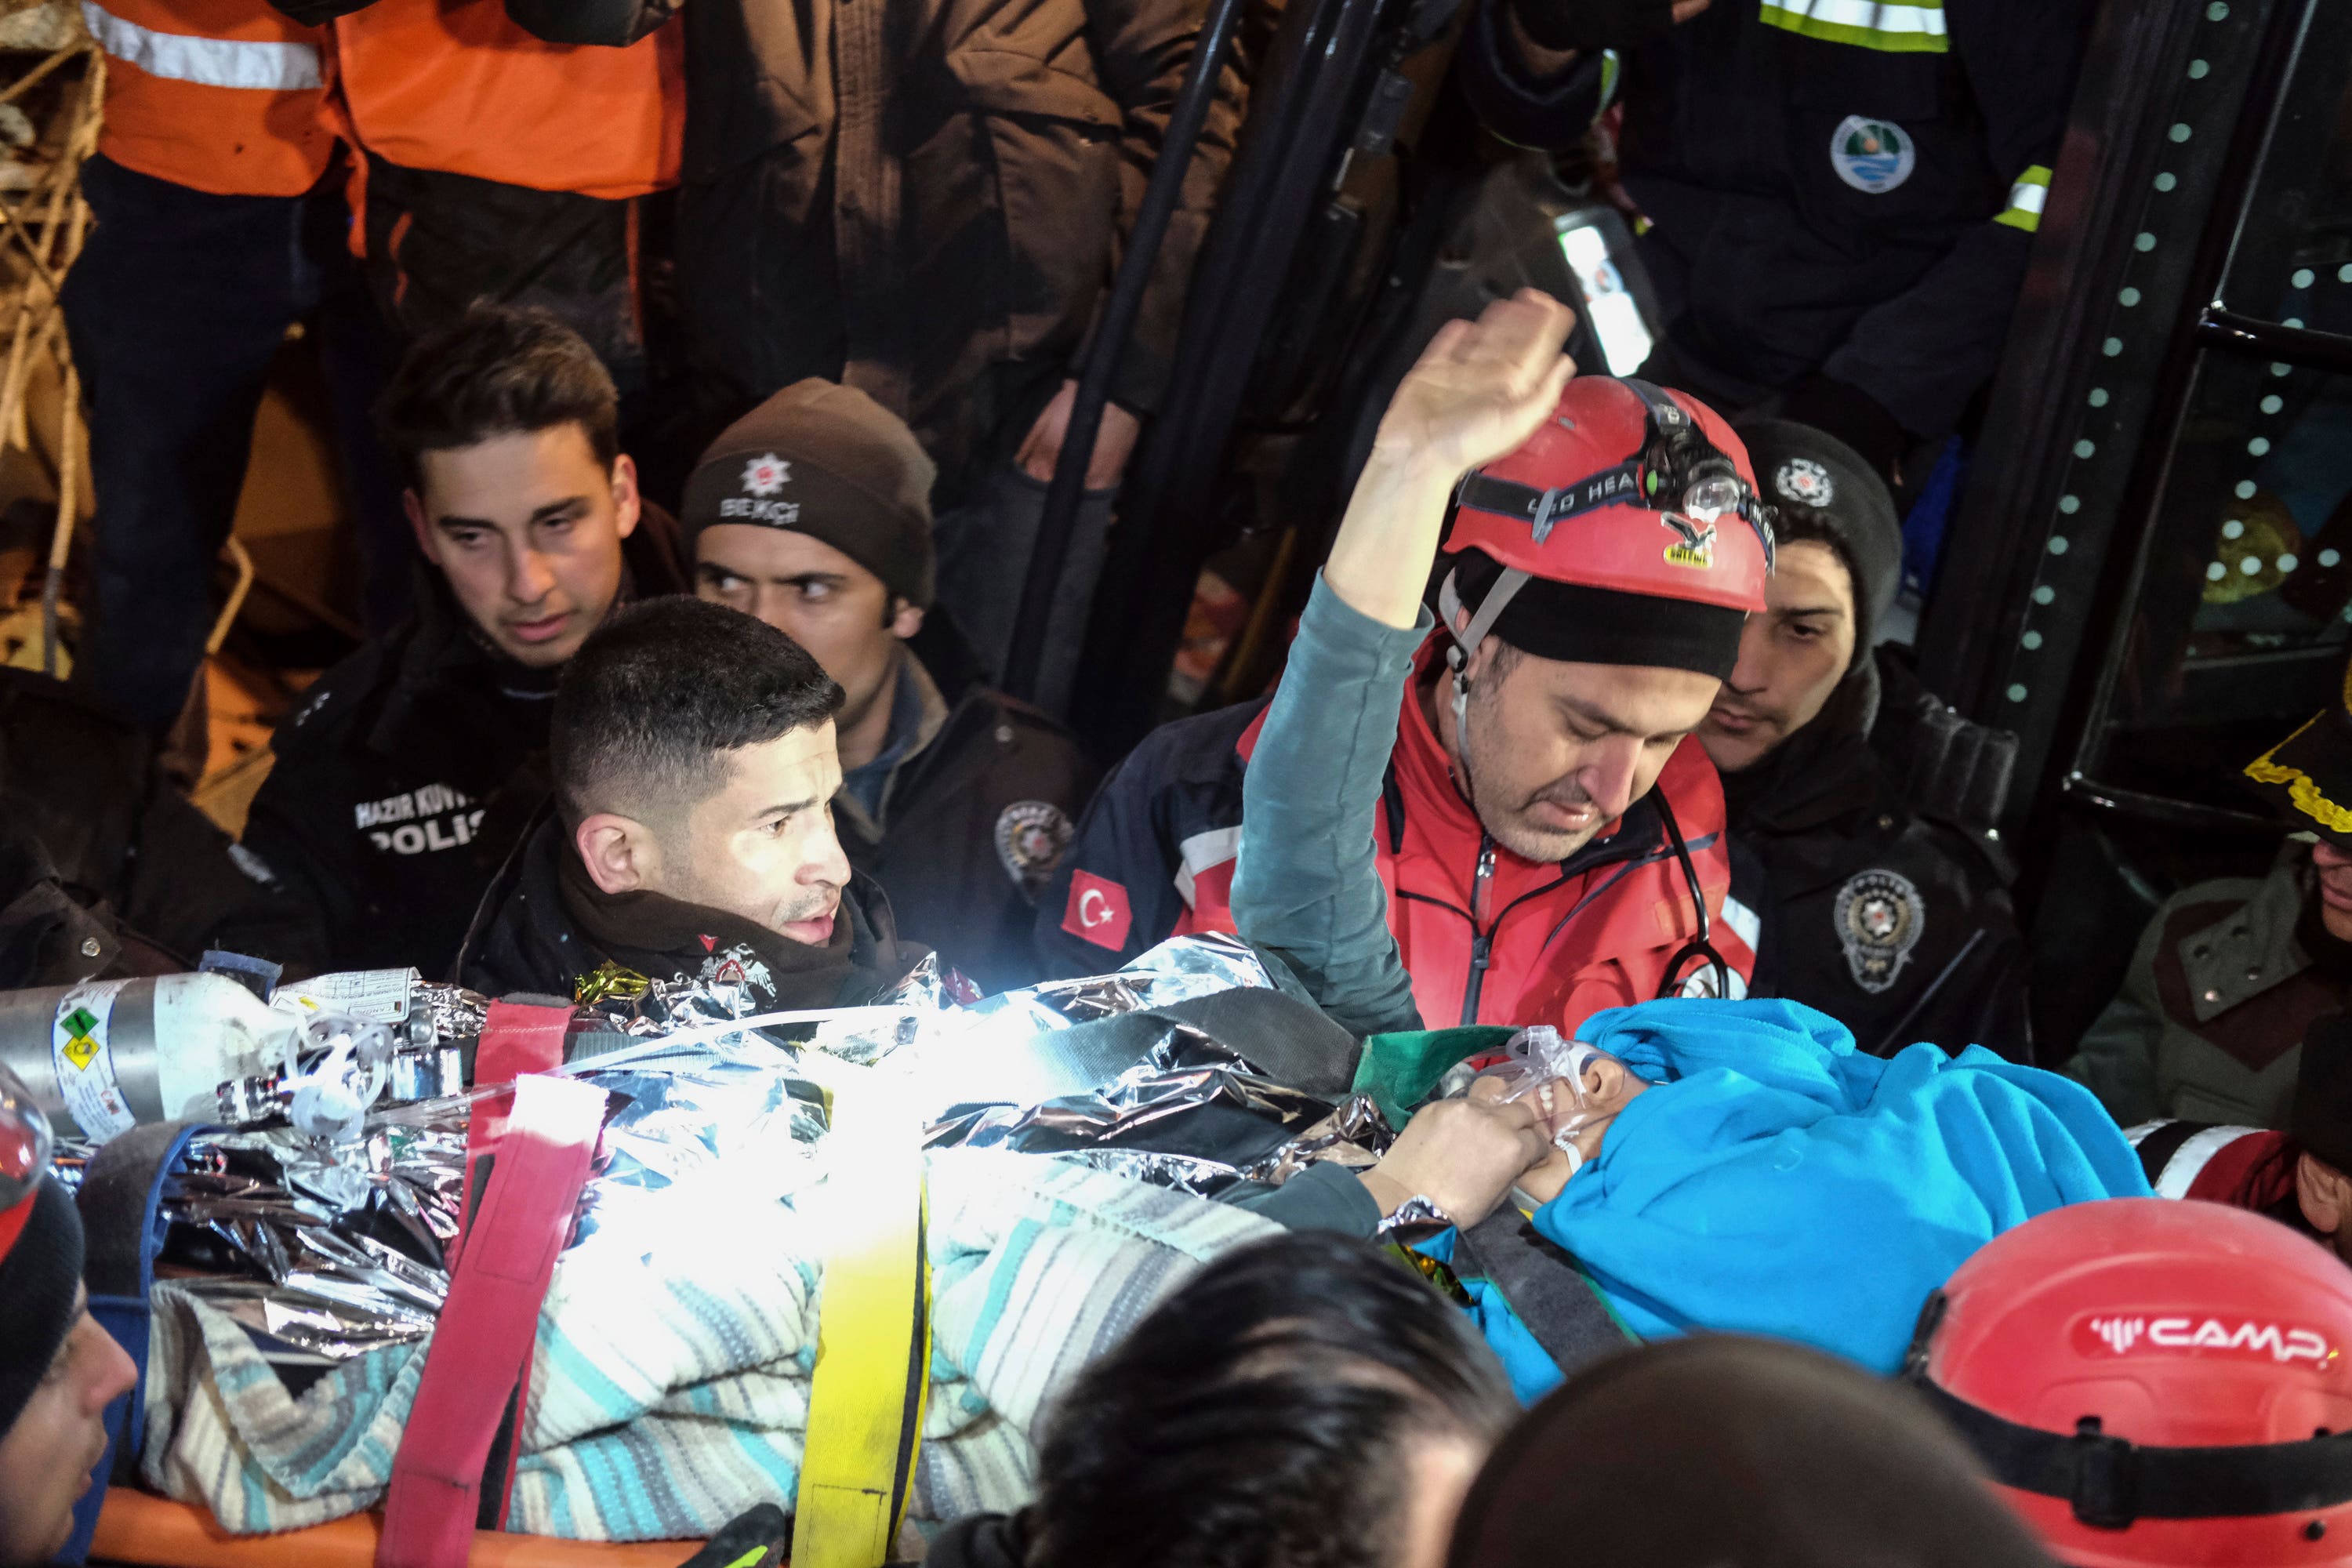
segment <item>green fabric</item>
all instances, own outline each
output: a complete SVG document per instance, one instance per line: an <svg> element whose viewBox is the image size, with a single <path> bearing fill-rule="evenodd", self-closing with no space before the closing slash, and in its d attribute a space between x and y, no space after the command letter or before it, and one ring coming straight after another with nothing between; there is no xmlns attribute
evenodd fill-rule
<svg viewBox="0 0 2352 1568"><path fill-rule="evenodd" d="M1352 1091L1370 1096L1391 1127L1401 1129L1413 1110L1425 1100L1446 1071L1473 1056L1501 1048L1517 1031L1510 1027L1475 1026L1433 1030L1377 1034L1365 1040Z"/></svg>

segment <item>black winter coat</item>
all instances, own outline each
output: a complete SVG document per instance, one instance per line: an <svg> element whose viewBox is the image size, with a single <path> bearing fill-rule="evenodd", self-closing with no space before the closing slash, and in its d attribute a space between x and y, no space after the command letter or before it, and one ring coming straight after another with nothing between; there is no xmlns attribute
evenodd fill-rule
<svg viewBox="0 0 2352 1568"><path fill-rule="evenodd" d="M835 817L850 864L887 889L900 927L990 994L1034 983L1045 976L1034 941L1035 897L1053 873L1095 783L1095 771L1067 732L1041 712L980 684L943 645L925 639L923 663L940 699L928 742L898 765L882 796L879 825L845 796L836 798Z"/></svg>
<svg viewBox="0 0 2352 1568"><path fill-rule="evenodd" d="M274 735L275 764L254 801L241 843L290 889L299 910L295 921L246 923L221 932L224 944L284 963L294 976L337 969L415 966L431 979L447 976L478 900L550 792L546 743L557 670L527 670L499 656L477 636L438 573L425 568L416 616L404 629L372 642L325 673ZM685 587L675 522L650 506L625 544L625 595L652 596Z"/></svg>
<svg viewBox="0 0 2352 1568"><path fill-rule="evenodd" d="M1709 9L1625 57L1619 152L1623 186L1653 224L1637 247L1665 317L1666 352L1649 373L1733 410L1818 375L1859 390L1916 437L1946 434L1998 363L2068 113L2090 9L2086 0L1951 0L1938 6L1841 7L1807 1L1716 0ZM1482 116L1506 137L1530 146L1573 146L1601 110L1605 77L1596 56L1549 77L1524 66L1495 0L1480 0L1464 42L1465 78ZM1836 25L1856 14L1917 33Z"/></svg>
<svg viewBox="0 0 2352 1568"><path fill-rule="evenodd" d="M1756 767L1724 778L1733 857L1733 900L1753 910L1761 925L1752 995L1790 997L1844 1022L1864 1051L1885 1055L1920 1040L1951 1050L1979 1043L2015 1061L2032 1060L2025 998L2026 954L2008 891L2009 872L1995 845L1981 832L1928 815L1909 801L1892 767L1873 749L1869 727L1877 704L1877 668L1867 661L1838 690L1822 714Z"/></svg>
<svg viewBox="0 0 2352 1568"><path fill-rule="evenodd" d="M960 497L982 460L1005 456L1065 374L1088 331L1135 216L1207 6L1202 0L507 0L512 19L541 37L564 44L628 44L684 7L688 93L677 238L680 300L697 353L746 405L807 376L843 380L906 419L940 467L940 500ZM1172 363L1185 287L1241 122L1243 70L1228 65L1157 263L1113 395L1133 410L1153 408Z"/></svg>

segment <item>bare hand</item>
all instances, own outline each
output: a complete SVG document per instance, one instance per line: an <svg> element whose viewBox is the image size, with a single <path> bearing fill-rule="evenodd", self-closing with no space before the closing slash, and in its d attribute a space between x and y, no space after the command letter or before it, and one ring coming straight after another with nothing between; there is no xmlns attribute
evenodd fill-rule
<svg viewBox="0 0 2352 1568"><path fill-rule="evenodd" d="M1531 288L1488 305L1476 322L1450 321L1442 327L1400 385L1378 429L1373 450L1374 460L1410 460L1441 468L1451 477L1512 451L1528 437L1555 408L1575 365L1561 351L1575 317L1565 305Z"/></svg>
<svg viewBox="0 0 2352 1568"><path fill-rule="evenodd" d="M1049 483L1058 464L1077 391L1076 381L1066 378L1051 402L1042 411L1016 454L1015 463L1032 478ZM1140 430L1139 419L1115 403L1106 403L1084 483L1090 491L1115 488L1137 445Z"/></svg>
<svg viewBox="0 0 2352 1568"><path fill-rule="evenodd" d="M1386 1156L1360 1177L1386 1214L1418 1194L1433 1201L1458 1226L1469 1227L1490 1215L1523 1174L1538 1165L1551 1150L1538 1108L1528 1100L1503 1102L1501 1080L1481 1078L1464 1099L1441 1100L1420 1109L1400 1133Z"/></svg>
<svg viewBox="0 0 2352 1568"><path fill-rule="evenodd" d="M1558 1196L1575 1172L1565 1152L1555 1146L1548 1145L1544 1159L1533 1168L1522 1174L1515 1184L1524 1195L1540 1206Z"/></svg>
<svg viewBox="0 0 2352 1568"><path fill-rule="evenodd" d="M1672 22L1676 25L1686 23L1708 9L1713 0L1674 0L1671 9Z"/></svg>

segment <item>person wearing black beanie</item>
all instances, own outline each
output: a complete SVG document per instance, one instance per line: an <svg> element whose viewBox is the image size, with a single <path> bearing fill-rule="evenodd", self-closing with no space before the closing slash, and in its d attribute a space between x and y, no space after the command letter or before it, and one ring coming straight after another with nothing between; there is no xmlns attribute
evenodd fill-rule
<svg viewBox="0 0 2352 1568"><path fill-rule="evenodd" d="M1910 1392L1811 1349L1773 1341L1711 1335L1644 1346L1601 1362L1539 1402L1496 1446L1461 1506L1448 1558L1449 1568L1554 1568L1565 1563L1607 1563L1612 1568L2055 1568L2030 1531L1990 1491L1966 1447Z"/></svg>
<svg viewBox="0 0 2352 1568"><path fill-rule="evenodd" d="M102 1412L137 1379L131 1360L89 1313L81 1282L84 1236L72 1197L54 1178L43 1178L34 1191L0 1214L0 1568L47 1563L65 1546L74 1529L76 1506L96 1483L92 1473L107 1448Z"/></svg>
<svg viewBox="0 0 2352 1568"><path fill-rule="evenodd" d="M845 694L835 729L844 783L832 802L841 841L852 866L887 888L902 929L936 945L944 959L990 993L1042 978L1033 938L1035 895L1053 871L1095 777L1092 767L1069 734L1041 711L989 689L958 630L932 613L937 571L929 500L936 470L907 424L856 388L809 378L777 392L723 432L704 453L688 481L680 510L700 598L739 608L786 634L814 656Z"/></svg>
<svg viewBox="0 0 2352 1568"><path fill-rule="evenodd" d="M1902 538L1892 496L1867 462L1834 436L1790 421L1752 419L1735 426L1749 451L1760 490L1776 510L1777 564L1767 588L1768 612L1745 625L1738 663L1696 736L1723 777L1733 856L1733 899L1752 926L1759 956L1752 994L1801 1000L1845 1023L1864 1050L1884 1055L1920 1039L1952 1048L1979 1043L2021 1061L2030 1050L2023 990L2024 951L2008 894L2009 870L1987 828L1913 797L1906 778L1872 742L1885 683L1916 681L1873 645L1900 584Z"/></svg>

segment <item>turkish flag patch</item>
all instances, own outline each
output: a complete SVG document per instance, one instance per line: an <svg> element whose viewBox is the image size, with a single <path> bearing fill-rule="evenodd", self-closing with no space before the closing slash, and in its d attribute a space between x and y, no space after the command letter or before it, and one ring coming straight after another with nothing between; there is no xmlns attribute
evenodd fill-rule
<svg viewBox="0 0 2352 1568"><path fill-rule="evenodd" d="M1113 952L1123 951L1129 937L1132 917L1129 895L1123 885L1083 870L1074 870L1062 930Z"/></svg>

